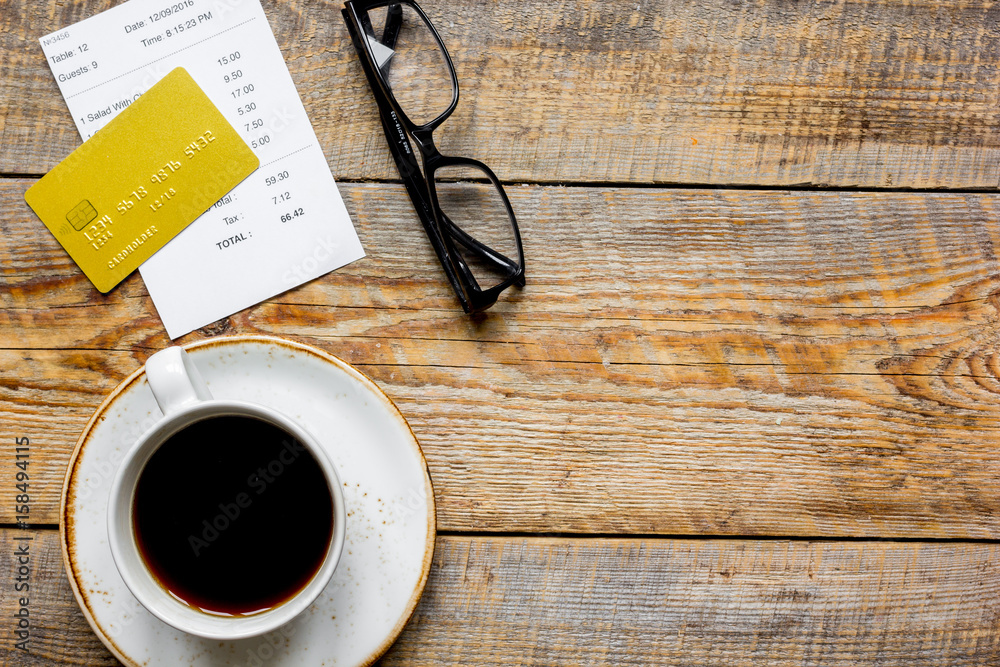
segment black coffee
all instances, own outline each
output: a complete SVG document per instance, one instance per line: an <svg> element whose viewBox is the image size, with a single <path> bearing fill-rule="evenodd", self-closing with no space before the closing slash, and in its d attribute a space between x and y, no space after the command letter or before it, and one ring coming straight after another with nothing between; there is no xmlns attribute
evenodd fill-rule
<svg viewBox="0 0 1000 667"><path fill-rule="evenodd" d="M214 613L244 615L266 610L291 598L307 584L323 562L333 531L333 505L324 474L314 456L288 432L265 421L245 416L218 416L189 425L159 446L139 477L133 508L133 525L139 549L149 569L165 588L189 605Z"/></svg>

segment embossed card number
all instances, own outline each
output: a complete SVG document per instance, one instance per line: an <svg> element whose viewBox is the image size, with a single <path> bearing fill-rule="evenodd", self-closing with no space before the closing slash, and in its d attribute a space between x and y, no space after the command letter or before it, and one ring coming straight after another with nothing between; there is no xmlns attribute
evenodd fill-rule
<svg viewBox="0 0 1000 667"><path fill-rule="evenodd" d="M122 215L134 207L137 202L144 200L150 194L144 186L140 186L130 193L129 197L119 201L117 208ZM208 147L209 143L215 140L211 130L207 130L190 144L184 148L184 152L188 159L194 158L196 153ZM170 160L160 169L150 177L150 183L161 184L165 183L171 174L177 172L182 166L181 162ZM155 212L161 209L163 204L175 197L178 192L171 186L149 204L150 209Z"/></svg>

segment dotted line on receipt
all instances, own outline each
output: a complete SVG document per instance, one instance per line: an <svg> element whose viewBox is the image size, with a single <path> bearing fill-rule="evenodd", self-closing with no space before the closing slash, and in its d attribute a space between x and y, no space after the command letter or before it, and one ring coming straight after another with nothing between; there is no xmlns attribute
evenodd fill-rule
<svg viewBox="0 0 1000 667"><path fill-rule="evenodd" d="M242 22L222 30L217 33L172 52L112 78L85 89L72 94L66 98L69 99L88 92L114 81L134 73L162 60L172 57L190 48L194 47L255 20L258 17L253 17Z"/></svg>
<svg viewBox="0 0 1000 667"><path fill-rule="evenodd" d="M290 153L261 165L262 168L270 165L285 159L302 151L309 149L312 146L308 145L300 148Z"/></svg>

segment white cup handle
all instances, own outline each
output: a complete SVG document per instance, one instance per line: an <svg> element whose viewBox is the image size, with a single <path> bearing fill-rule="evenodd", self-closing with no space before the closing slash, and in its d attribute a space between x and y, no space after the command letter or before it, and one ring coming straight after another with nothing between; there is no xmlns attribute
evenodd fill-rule
<svg viewBox="0 0 1000 667"><path fill-rule="evenodd" d="M160 351L151 356L145 363L146 378L158 405L165 417L197 402L211 400L212 396L205 382L185 351L182 347L173 346Z"/></svg>

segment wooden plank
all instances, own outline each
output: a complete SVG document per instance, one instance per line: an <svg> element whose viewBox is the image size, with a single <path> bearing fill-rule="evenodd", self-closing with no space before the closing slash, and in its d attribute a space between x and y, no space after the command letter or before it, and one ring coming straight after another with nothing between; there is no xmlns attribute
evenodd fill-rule
<svg viewBox="0 0 1000 667"><path fill-rule="evenodd" d="M870 0L813 3L652 0L624 6L587 0L455 3L423 2L450 49L463 90L459 108L439 132L442 151L484 159L505 179L514 181L744 184L927 188L996 188L1000 182L1000 37L993 2ZM370 96L337 8L318 0L284 3L267 1L264 7L337 179L396 179ZM79 140L36 39L116 3L99 0L74 3L15 0L0 7L0 173L42 174L78 145Z"/></svg>
<svg viewBox="0 0 1000 667"><path fill-rule="evenodd" d="M773 665L993 665L1000 656L995 598L1000 589L996 545L646 540L576 540L455 537L440 539L429 586L412 622L381 664L603 664L626 665L669 664L702 665L762 664Z"/></svg>
<svg viewBox="0 0 1000 667"><path fill-rule="evenodd" d="M582 539L440 536L427 588L412 620L380 665L435 665L670 664L701 665L738 664L782 665L981 666L1000 661L1000 628L995 603L1000 591L1000 551L997 544L633 539ZM8 629L19 606L9 584L0 589L0 631L7 639L0 643L0 662L21 665L117 665L87 626L64 578L56 531L0 531L0 569L12 573L16 536L33 536L30 612L32 622L28 656L14 650Z"/></svg>
<svg viewBox="0 0 1000 667"><path fill-rule="evenodd" d="M435 481L441 529L533 532L998 538L1000 514L994 490L1000 481L1000 363L995 351L1000 342L997 195L959 195L640 190L539 187L512 188L513 203L524 219L529 285L477 319L462 315L399 186L354 184L342 187L369 257L181 340L189 341L223 332L277 334L319 346L362 368L397 402L423 446ZM43 484L33 502L34 521L56 523L61 477L77 436L103 396L167 341L138 277L104 297L91 287L17 198L26 181L0 181L0 256L15 258L0 270L0 443L29 436ZM10 485L0 484L0 521L13 522ZM0 448L0 472L13 469L12 452Z"/></svg>
<svg viewBox="0 0 1000 667"><path fill-rule="evenodd" d="M500 324L525 314L535 323L530 340L553 320L564 320L562 333L590 333L627 322L633 328L667 321L674 331L711 332L724 325L803 337L909 337L927 329L990 322L994 310L989 300L997 285L1000 199L994 195L578 188L520 186L509 193L521 223L527 261L528 287L506 293L497 307L478 319L464 317L400 185L343 184L341 190L368 257L279 297L228 324L288 330L301 320L316 337L398 329L431 319L449 322L448 331L434 336L486 340L484 334L515 336ZM99 295L22 200L31 180L0 179L0 253L7 259L1 267L2 347L129 348L166 343L138 273L108 295ZM664 360L629 350L620 360ZM309 308L338 306L337 321ZM615 348L589 359L614 361Z"/></svg>

